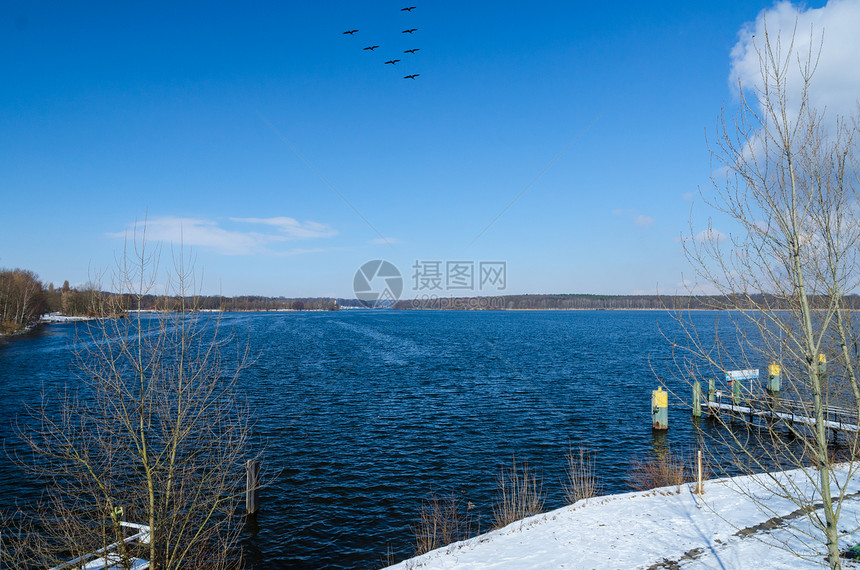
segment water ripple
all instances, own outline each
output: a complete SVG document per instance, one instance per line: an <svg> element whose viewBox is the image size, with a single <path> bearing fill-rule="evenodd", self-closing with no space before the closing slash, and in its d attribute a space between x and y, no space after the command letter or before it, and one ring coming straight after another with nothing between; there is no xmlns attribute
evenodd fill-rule
<svg viewBox="0 0 860 570"><path fill-rule="evenodd" d="M474 504L475 527L489 528L497 473L515 455L543 474L548 508L560 507L567 446L583 441L596 451L601 480L607 492L626 490L626 473L630 458L653 447L648 399L656 384L648 362L668 360L670 348L657 329L674 330L666 312L442 312L346 311L335 313L226 314L222 326L249 340L257 362L240 379L257 420L257 435L266 445L266 467L280 475L260 495L261 512L247 526L243 544L251 567L363 568L378 566L388 547L400 559L413 553L411 529L423 500L432 493L453 494ZM74 338L74 324L45 326L37 335L0 346L0 437L14 446L13 420L23 404L38 405L41 389L59 389L74 379L68 346ZM31 493L10 464L0 461L0 485L5 509L15 497ZM684 411L672 410L670 442L693 442L694 432ZM713 325L713 313L695 317Z"/></svg>

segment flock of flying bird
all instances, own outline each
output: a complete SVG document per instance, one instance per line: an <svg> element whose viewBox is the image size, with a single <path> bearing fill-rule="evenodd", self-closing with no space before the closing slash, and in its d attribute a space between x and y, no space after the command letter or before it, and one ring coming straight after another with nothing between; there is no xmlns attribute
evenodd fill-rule
<svg viewBox="0 0 860 570"><path fill-rule="evenodd" d="M377 45L372 45L363 48L363 50L372 52L381 46ZM413 55L421 48L414 48L412 49L404 50L403 53ZM383 62L386 64L390 64L394 66L402 60L399 59L393 59ZM353 35L359 31L358 29L353 29L342 32L343 35ZM413 32L417 31L417 28L412 28L401 31L401 33L405 34L407 33L411 35ZM416 8L414 5L409 7L405 7L400 10L402 12L410 12ZM413 80L421 74L416 74L405 75L403 79L411 79Z"/></svg>

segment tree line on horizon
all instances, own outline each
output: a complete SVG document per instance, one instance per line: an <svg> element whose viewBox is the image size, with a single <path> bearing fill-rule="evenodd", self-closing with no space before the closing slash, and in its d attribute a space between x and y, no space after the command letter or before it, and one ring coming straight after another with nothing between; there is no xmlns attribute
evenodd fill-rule
<svg viewBox="0 0 860 570"><path fill-rule="evenodd" d="M249 311L300 310L318 310L333 311L339 308L339 300L325 297L315 298L296 298L253 296L228 297L219 295L196 296L193 303L188 303L189 299L176 296L160 295L135 296L104 291L91 282L73 288L67 279L59 289L52 283L41 282L35 272L23 268L7 269L0 268L0 334L11 334L22 330L36 322L45 314L58 313L67 316L78 316L98 318L120 316L132 309L180 311L184 307L193 306L197 310Z"/></svg>
<svg viewBox="0 0 860 570"><path fill-rule="evenodd" d="M616 295L582 294L525 294L490 297L461 297L401 300L393 304L392 308L404 310L414 309L449 310L608 310L641 309L666 310L725 310L738 307L740 303L750 305L750 300L754 301L759 307L766 306L773 310L788 310L791 304L785 298L766 294L731 295ZM850 294L844 297L845 306L852 310L860 309L860 295Z"/></svg>
<svg viewBox="0 0 860 570"><path fill-rule="evenodd" d="M17 268L0 270L0 334L15 333L36 322L46 313L58 313L69 316L105 317L121 315L132 309L177 311L192 305L197 310L234 312L299 310L336 311L342 308L365 308L366 304L356 299L321 297L288 298L247 295L230 297L221 295L198 295L192 300L176 296L156 295L134 296L103 291L91 282L72 288L67 279L59 289L51 283L43 283L33 271ZM777 310L790 308L784 298L765 294L737 296L703 295L610 295L588 294L525 294L487 297L444 297L395 301L389 308L396 310L639 310L721 310L738 307L740 302L751 302ZM860 310L860 295L853 293L844 297L846 309Z"/></svg>

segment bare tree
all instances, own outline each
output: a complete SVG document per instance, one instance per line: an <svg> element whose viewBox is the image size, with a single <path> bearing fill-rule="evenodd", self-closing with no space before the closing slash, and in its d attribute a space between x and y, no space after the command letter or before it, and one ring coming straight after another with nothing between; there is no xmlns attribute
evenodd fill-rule
<svg viewBox="0 0 860 570"><path fill-rule="evenodd" d="M42 283L38 279L37 275L31 271L19 269L0 270L0 333L16 331L39 319L46 306Z"/></svg>
<svg viewBox="0 0 860 570"><path fill-rule="evenodd" d="M247 458L250 431L249 414L236 394L236 381L248 358L235 339L223 334L217 315L194 312L194 275L181 251L174 261L163 298L178 300L179 310L150 313L130 311L128 318L103 319L85 324L75 345L79 374L63 394L46 396L42 408L35 411L35 429L21 432L33 455L21 460L28 471L45 482L45 500L35 513L20 513L13 521L17 540L3 551L9 565L49 567L113 544L124 568L131 568L134 556L148 560L154 569L238 567L241 561L236 549L241 520L238 508L244 488L244 462ZM133 249L121 259L113 286L123 295L110 295L106 302L131 299L137 302L156 288L159 253L146 250L145 240L135 241ZM143 546L127 545L125 520L149 527Z"/></svg>
<svg viewBox="0 0 860 570"><path fill-rule="evenodd" d="M839 568L839 516L848 481L856 474L858 451L857 433L848 432L844 455L848 463L836 464L828 444L827 414L831 407L840 406L860 426L860 389L858 385L857 330L845 296L857 291L860 280L856 122L839 117L829 117L811 105L810 91L822 43L810 40L811 49L798 58L794 43L768 33L757 43L761 77L756 90L742 84L737 114L731 119L723 112L719 137L711 151L716 163L712 193L701 193L718 218L698 234L692 227L684 249L697 274L696 292L708 292L720 299L720 307L734 310L712 332L697 328L690 314L677 314L687 339L676 344L676 372L686 379L723 373L733 368L755 368L772 363L781 365L782 401L788 400L797 412L813 419L810 426L781 422L760 428L753 439L747 431L732 429L725 417L721 441L735 451L740 464L755 472L802 468L803 477L792 479L773 474L766 482L774 492L795 502L816 531L809 534L801 524L795 525L796 536L826 545L830 567ZM716 228L731 228L725 235Z"/></svg>

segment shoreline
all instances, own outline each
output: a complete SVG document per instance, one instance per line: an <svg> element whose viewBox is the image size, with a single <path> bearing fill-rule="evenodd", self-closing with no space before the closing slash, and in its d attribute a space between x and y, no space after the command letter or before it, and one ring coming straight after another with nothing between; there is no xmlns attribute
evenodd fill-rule
<svg viewBox="0 0 860 570"><path fill-rule="evenodd" d="M78 322L96 320L98 317L82 316L74 316L64 315L58 312L54 313L49 313L41 316L37 323L38 325L58 323L74 322Z"/></svg>
<svg viewBox="0 0 860 570"><path fill-rule="evenodd" d="M390 569L439 569L457 567L482 570L504 567L561 568L576 560L576 568L674 568L690 566L716 568L821 568L827 553L808 517L798 505L776 493L770 476L789 486L797 485L806 498L813 496L808 480L809 474L800 468L787 471L704 480L704 494L696 495L693 483L589 498L565 507L523 519L501 528L395 563ZM834 465L835 474L845 486L840 524L851 524L860 514L860 477L848 478L849 464ZM856 533L840 537L839 547L843 552L860 541ZM785 549L788 544L797 554Z"/></svg>

